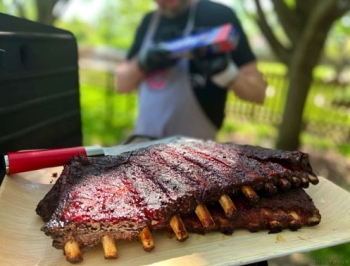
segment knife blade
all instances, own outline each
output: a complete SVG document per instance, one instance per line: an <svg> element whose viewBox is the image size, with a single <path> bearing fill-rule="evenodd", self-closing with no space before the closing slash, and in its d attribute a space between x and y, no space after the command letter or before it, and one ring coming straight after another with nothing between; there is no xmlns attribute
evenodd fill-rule
<svg viewBox="0 0 350 266"><path fill-rule="evenodd" d="M4 157L6 172L8 175L51 167L61 166L69 162L71 157L81 154L84 156L96 156L117 155L121 153L160 143L165 143L178 141L184 137L177 136L156 140L148 141L119 145L111 147L93 146L86 146L63 148L54 149L36 150L13 152L8 152Z"/></svg>

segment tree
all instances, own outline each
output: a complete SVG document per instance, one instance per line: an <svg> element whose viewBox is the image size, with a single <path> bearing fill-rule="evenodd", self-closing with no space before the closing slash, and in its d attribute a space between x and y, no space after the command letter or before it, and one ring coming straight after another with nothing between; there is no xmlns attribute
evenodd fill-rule
<svg viewBox="0 0 350 266"><path fill-rule="evenodd" d="M99 37L103 39L104 44L115 46L121 48L126 48L130 46L134 36L137 27L145 13L153 9L154 5L153 1L127 0L129 1L113 1L107 2L102 9L102 11L98 16L98 22L97 24L99 32Z"/></svg>
<svg viewBox="0 0 350 266"><path fill-rule="evenodd" d="M28 1L24 0L10 0L6 2L6 6L4 3L4 1L0 0L0 6L4 6L8 7L6 9L13 15L20 17L34 20L44 24L53 25L56 20L62 15L70 0L32 0Z"/></svg>
<svg viewBox="0 0 350 266"><path fill-rule="evenodd" d="M69 1L70 0L35 0L35 4L37 12L37 21L45 24L52 25L54 24L55 20L61 16L65 10Z"/></svg>
<svg viewBox="0 0 350 266"><path fill-rule="evenodd" d="M350 10L350 0L270 0L279 23L269 24L267 16L263 4L266 5L266 1L258 0L254 0L257 13L257 17L256 21L260 29L265 36L274 53L288 68L289 85L285 108L283 115L282 122L280 126L276 148L287 150L294 150L298 148L300 144L300 133L303 127L303 111L309 89L311 85L313 77L313 70L320 60L328 34L335 22ZM278 36L275 31L277 24L282 27L287 40L283 42Z"/></svg>

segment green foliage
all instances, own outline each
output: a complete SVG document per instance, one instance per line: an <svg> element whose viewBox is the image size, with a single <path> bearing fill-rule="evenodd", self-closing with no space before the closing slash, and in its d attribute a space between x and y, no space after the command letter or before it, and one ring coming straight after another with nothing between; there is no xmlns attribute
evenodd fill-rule
<svg viewBox="0 0 350 266"><path fill-rule="evenodd" d="M73 33L79 44L88 44L92 45L96 44L101 43L101 40L97 37L100 35L96 34L97 30L92 26L87 23L82 21L76 18L72 20L72 21L68 23L60 20L55 23L55 27L62 28L60 29L65 29ZM96 38L98 39L96 42Z"/></svg>
<svg viewBox="0 0 350 266"><path fill-rule="evenodd" d="M81 84L81 94L80 98L82 114L83 138L84 145L93 145L97 144L108 145L113 145L123 140L132 133L133 124L136 116L136 95L118 95L113 91L106 91L106 89L102 87L91 86L86 84Z"/></svg>
<svg viewBox="0 0 350 266"><path fill-rule="evenodd" d="M337 146L337 150L342 154L347 157L350 158L350 144L348 143L343 143L345 144L340 144Z"/></svg>
<svg viewBox="0 0 350 266"><path fill-rule="evenodd" d="M125 48L129 47L133 39L134 33L137 27L145 13L151 10L154 6L152 1L144 1L130 0L128 1L118 1L106 2L106 4L98 19L98 24L99 34L103 43L121 48Z"/></svg>
<svg viewBox="0 0 350 266"><path fill-rule="evenodd" d="M285 65L278 62L259 62L258 66L259 70L263 73L274 73L280 75L285 75L287 72L287 68Z"/></svg>
<svg viewBox="0 0 350 266"><path fill-rule="evenodd" d="M0 0L0 12L3 12L13 16L22 17L30 20L37 21L38 15L38 8L43 8L41 9L46 10L47 5L44 5L48 3L42 1L28 0ZM48 11L51 12L51 10Z"/></svg>
<svg viewBox="0 0 350 266"><path fill-rule="evenodd" d="M329 34L325 48L325 55L329 58L335 61L342 60L344 57L350 59L350 12L349 12L340 19L335 22Z"/></svg>
<svg viewBox="0 0 350 266"><path fill-rule="evenodd" d="M3 4L3 0L0 0L0 12L5 13L6 13L6 7L4 3Z"/></svg>
<svg viewBox="0 0 350 266"><path fill-rule="evenodd" d="M343 244L319 250L309 252L309 253L311 257L314 261L321 261L328 262L331 264L332 261L343 261L343 263L339 263L340 266L341 264L346 265L350 264L349 256L350 244L350 243L346 243L348 244Z"/></svg>
<svg viewBox="0 0 350 266"><path fill-rule="evenodd" d="M284 0L284 1L289 8L291 9L295 9L296 5L296 1L294 0Z"/></svg>
<svg viewBox="0 0 350 266"><path fill-rule="evenodd" d="M347 86L343 88L345 89L336 92L334 96L334 98L332 102L334 105L343 106L345 109L345 107L350 108L350 84Z"/></svg>
<svg viewBox="0 0 350 266"><path fill-rule="evenodd" d="M127 1L104 1L104 6L101 12L97 16L96 23L87 23L75 17L69 21L65 21L59 20L55 22L55 26L71 31L76 37L79 44L88 44L96 46L100 45L107 46L112 46L121 48L125 48L129 47L133 38L137 26L145 13L155 7L153 1L144 1L131 0ZM37 12L34 0L19 1L11 0L0 0L0 11L15 16L23 16L31 20L36 20ZM82 0L81 3L90 1L92 0Z"/></svg>

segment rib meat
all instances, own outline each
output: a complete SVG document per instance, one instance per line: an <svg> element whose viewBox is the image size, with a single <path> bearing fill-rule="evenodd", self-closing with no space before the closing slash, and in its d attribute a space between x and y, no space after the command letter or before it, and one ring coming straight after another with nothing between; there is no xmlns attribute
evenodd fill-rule
<svg viewBox="0 0 350 266"><path fill-rule="evenodd" d="M264 229L268 229L270 234L279 232L283 229L297 230L306 225L311 226L318 224L321 219L321 215L314 205L312 200L302 187L289 190L281 192L272 196L262 195L258 203L253 205L246 201L244 197L238 196L232 198L237 209L236 215L229 218L224 215L223 211L218 202L213 202L207 205L209 211L215 222L215 227L209 229L204 227L193 213L183 217L182 219L187 230L196 233L203 234L212 231L218 231L230 235L237 229L246 229L253 233Z"/></svg>
<svg viewBox="0 0 350 266"><path fill-rule="evenodd" d="M107 235L114 239L131 239L139 237L143 229L158 230L166 228L174 222L173 218L180 216L187 230L202 233L213 230L217 230L231 234L235 228L245 228L251 231L262 229L269 229L273 232L286 228L296 229L305 225L313 225L319 223L321 217L309 196L303 191L310 183L317 184L318 180L309 163L307 154L297 151L278 151L259 147L209 141L186 139L174 143L158 144L123 153L117 156L109 156L90 158L80 156L72 158L51 190L38 204L36 211L46 223L41 229L53 238L53 246L63 250L68 243L76 243L83 251L95 247ZM236 212L227 218L218 203L223 195L229 195L233 202ZM208 226L201 220L192 215L196 212L199 218L206 217L213 222ZM208 215L205 206L210 210Z"/></svg>

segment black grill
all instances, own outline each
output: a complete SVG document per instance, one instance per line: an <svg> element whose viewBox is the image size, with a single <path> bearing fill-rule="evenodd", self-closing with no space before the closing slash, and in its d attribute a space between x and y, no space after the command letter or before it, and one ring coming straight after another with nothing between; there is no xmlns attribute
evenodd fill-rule
<svg viewBox="0 0 350 266"><path fill-rule="evenodd" d="M79 91L78 62L78 52L76 39L72 33L53 27L0 13L0 142L0 154L4 154L10 151L33 149L53 148L82 145L81 121Z"/></svg>

